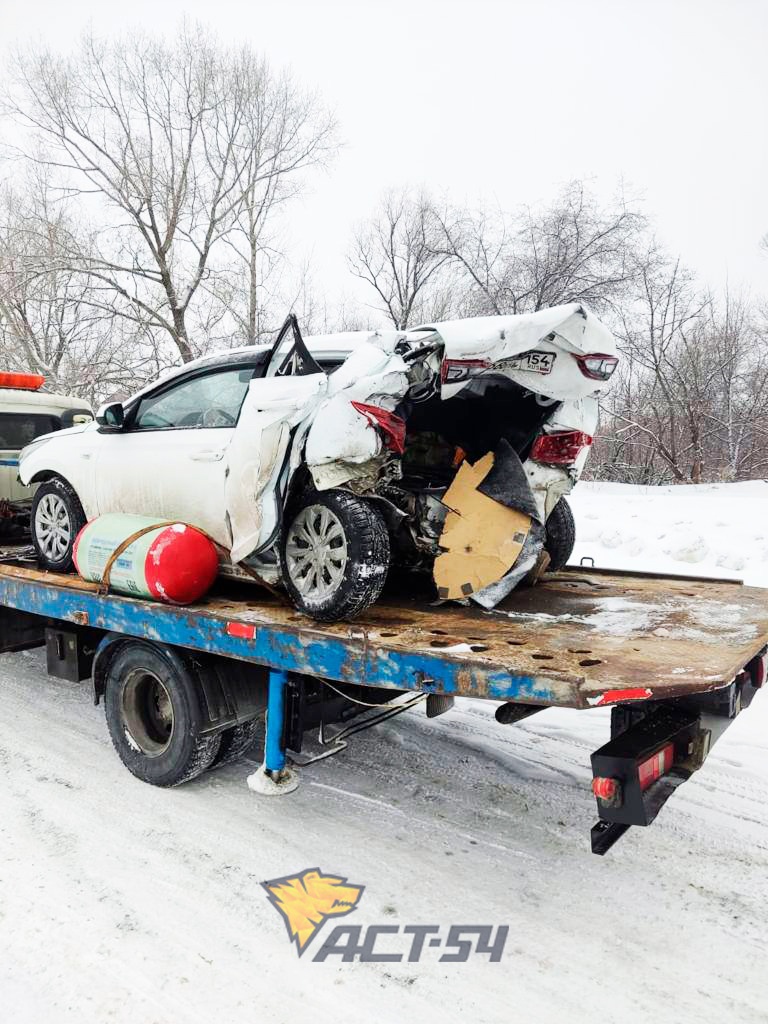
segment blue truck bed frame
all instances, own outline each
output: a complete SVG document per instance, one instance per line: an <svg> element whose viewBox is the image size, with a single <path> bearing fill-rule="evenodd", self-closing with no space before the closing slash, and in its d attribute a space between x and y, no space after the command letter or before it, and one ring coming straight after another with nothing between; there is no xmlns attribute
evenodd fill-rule
<svg viewBox="0 0 768 1024"><path fill-rule="evenodd" d="M422 594L390 594L355 621L329 625L314 622L255 585L221 583L208 598L191 607L179 608L99 590L98 586L73 576L42 572L24 552L6 550L0 559L0 609L5 617L0 649L7 650L43 643L44 634L17 627L19 619L44 626L48 635L84 635L98 648L128 638L262 667L269 684L264 771L278 781L286 767L286 686L293 676L381 690L505 701L498 720L511 722L547 705L580 708L611 705L620 710L615 736L651 709L677 709L693 699L714 705L737 684L761 685L768 634L768 592L728 581L574 569L548 575L536 587L515 592L492 613L471 606L436 606Z"/></svg>

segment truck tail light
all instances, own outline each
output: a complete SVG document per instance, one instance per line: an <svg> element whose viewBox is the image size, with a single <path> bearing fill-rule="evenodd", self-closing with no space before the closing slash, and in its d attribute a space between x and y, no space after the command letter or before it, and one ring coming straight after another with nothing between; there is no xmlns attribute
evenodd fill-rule
<svg viewBox="0 0 768 1024"><path fill-rule="evenodd" d="M668 743L648 758L638 764L638 775L640 788L643 792L654 782L671 770L674 759L674 743Z"/></svg>
<svg viewBox="0 0 768 1024"><path fill-rule="evenodd" d="M575 462L582 450L592 444L593 438L589 435L581 431L566 431L540 435L533 444L530 455L533 460L542 463L553 465L569 465Z"/></svg>
<svg viewBox="0 0 768 1024"><path fill-rule="evenodd" d="M38 390L45 382L45 377L39 374L6 372L0 372L0 388L24 390Z"/></svg>
<svg viewBox="0 0 768 1024"><path fill-rule="evenodd" d="M453 384L462 382L478 375L491 366L490 361L479 359L444 359L441 366L441 383Z"/></svg>
<svg viewBox="0 0 768 1024"><path fill-rule="evenodd" d="M612 376L618 364L618 358L615 356L607 355L598 353L574 357L579 365L581 371L583 375L593 380L606 381Z"/></svg>
<svg viewBox="0 0 768 1024"><path fill-rule="evenodd" d="M371 425L380 429L384 436L384 442L386 447L399 454L403 454L405 447L406 423L402 418L380 407L358 402L352 400L351 405L362 415L366 418Z"/></svg>
<svg viewBox="0 0 768 1024"><path fill-rule="evenodd" d="M675 750L674 743L669 742L641 761L637 762L637 781L641 793L648 789L651 785L671 770L674 762ZM600 806L619 808L623 805L623 787L620 779L610 776L595 776L592 781L592 790Z"/></svg>

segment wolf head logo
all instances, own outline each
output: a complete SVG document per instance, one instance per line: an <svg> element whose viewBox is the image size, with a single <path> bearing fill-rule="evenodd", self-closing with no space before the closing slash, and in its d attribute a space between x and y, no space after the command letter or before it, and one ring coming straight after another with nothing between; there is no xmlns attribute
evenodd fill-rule
<svg viewBox="0 0 768 1024"><path fill-rule="evenodd" d="M323 874L319 868L311 868L298 874L263 882L262 886L266 891L271 902L282 916L286 924L290 940L295 942L300 957L313 937L328 918L348 914L355 909L364 891L364 886L347 885L347 878Z"/></svg>

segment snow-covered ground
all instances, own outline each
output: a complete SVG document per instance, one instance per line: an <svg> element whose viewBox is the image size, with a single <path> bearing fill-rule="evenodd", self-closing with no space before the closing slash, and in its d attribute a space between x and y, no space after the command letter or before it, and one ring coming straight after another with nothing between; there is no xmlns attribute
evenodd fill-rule
<svg viewBox="0 0 768 1024"><path fill-rule="evenodd" d="M752 481L735 484L718 484L656 488L604 483L581 483L569 498L577 518L577 544L572 561L575 565L584 558L593 558L596 565L614 568L743 579L749 585L768 587L768 481Z"/></svg>
<svg viewBox="0 0 768 1024"><path fill-rule="evenodd" d="M650 830L632 829L605 859L589 854L587 829L596 816L589 788L589 753L607 738L607 712L547 711L513 727L497 726L491 705L466 701L436 721L414 711L355 738L346 752L304 770L300 790L282 799L258 798L244 786L249 765L235 765L171 792L142 785L124 770L111 749L101 710L91 706L87 687L47 678L38 652L0 659L0 1015L11 1024L245 1022L336 1021L503 1022L765 1022L768 1002L761 966L768 944L768 697L761 694L721 740L703 770L681 788ZM574 497L579 533L578 557L591 556L597 564L690 573L743 575L750 583L768 585L768 525L763 536L768 484L653 490L582 484ZM444 963L426 946L420 963L312 963L310 951L300 961L259 882L315 866L366 887L358 909L345 922L360 924L509 924L510 933L503 962Z"/></svg>

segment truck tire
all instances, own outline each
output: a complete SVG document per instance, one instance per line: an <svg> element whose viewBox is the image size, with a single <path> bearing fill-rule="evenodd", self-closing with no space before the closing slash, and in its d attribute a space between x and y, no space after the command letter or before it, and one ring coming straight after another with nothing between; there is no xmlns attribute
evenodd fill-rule
<svg viewBox="0 0 768 1024"><path fill-rule="evenodd" d="M330 622L355 617L375 602L381 594L390 564L390 540L382 513L371 503L340 489L319 492L307 491L289 512L281 540L281 564L284 584L296 608L319 621Z"/></svg>
<svg viewBox="0 0 768 1024"><path fill-rule="evenodd" d="M73 568L73 553L76 536L86 523L86 517L77 494L67 481L58 476L53 476L40 484L33 497L30 522L32 540L41 568L57 572L70 572Z"/></svg>
<svg viewBox="0 0 768 1024"><path fill-rule="evenodd" d="M263 716L226 730L222 733L220 746L211 767L216 768L236 762L241 759L254 744L263 726Z"/></svg>
<svg viewBox="0 0 768 1024"><path fill-rule="evenodd" d="M556 571L563 568L567 563L572 554L575 543L575 523L571 507L563 496L554 507L546 523L546 533L544 547L550 557L549 571Z"/></svg>
<svg viewBox="0 0 768 1024"><path fill-rule="evenodd" d="M181 658L157 645L136 640L123 643L108 665L105 676L105 714L112 742L124 765L140 780L161 787L177 786L198 776L211 766L221 746L221 734L201 734L205 719L202 707L202 695L198 683Z"/></svg>

